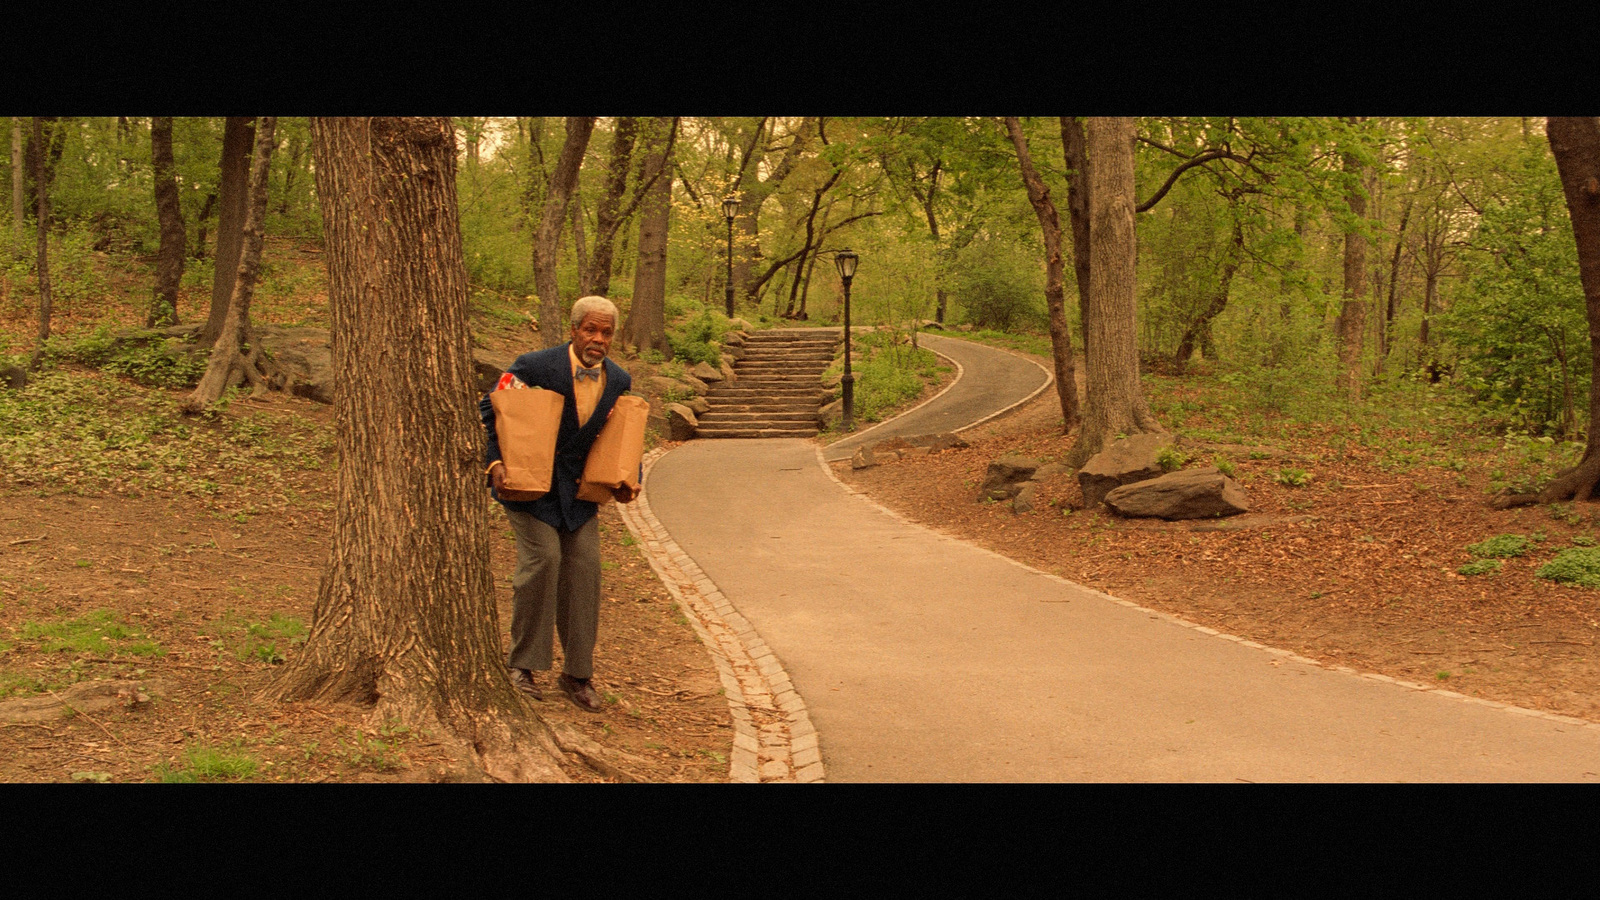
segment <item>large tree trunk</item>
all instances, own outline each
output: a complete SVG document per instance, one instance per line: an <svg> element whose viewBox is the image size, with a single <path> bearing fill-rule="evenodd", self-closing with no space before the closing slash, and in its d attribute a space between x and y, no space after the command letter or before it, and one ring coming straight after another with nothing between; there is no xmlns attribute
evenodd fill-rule
<svg viewBox="0 0 1600 900"><path fill-rule="evenodd" d="M609 291L615 238L621 223L619 215L620 205L626 190L632 155L637 136L637 119L629 117L619 117L615 124L608 162L605 192L597 206L596 233L590 264L583 272L580 294L606 296Z"/></svg>
<svg viewBox="0 0 1600 900"><path fill-rule="evenodd" d="M567 117L565 140L544 198L543 210L535 237L533 263L536 291L540 299L539 333L542 346L546 348L557 346L568 340L563 324L563 301L559 294L557 277L558 243L568 206L595 121L595 117Z"/></svg>
<svg viewBox="0 0 1600 900"><path fill-rule="evenodd" d="M244 235L244 222L248 204L251 152L254 141L255 117L231 117L226 117L220 166L218 212L212 296L207 322L198 339L203 346L213 346L222 331L233 294Z"/></svg>
<svg viewBox="0 0 1600 900"><path fill-rule="evenodd" d="M29 370L36 370L42 362L45 344L49 340L53 304L52 289L48 265L48 244L49 218L48 183L44 163L44 144L43 123L41 117L32 117L31 163L34 183L37 231L36 242L36 273L39 299L38 346L29 363Z"/></svg>
<svg viewBox="0 0 1600 900"><path fill-rule="evenodd" d="M1142 391L1136 332L1136 250L1134 220L1134 123L1132 117L1089 118L1087 132L1091 250L1090 271L1090 300L1085 322L1087 395L1080 438L1064 462L1076 469L1120 435L1167 431L1150 411Z"/></svg>
<svg viewBox="0 0 1600 900"><path fill-rule="evenodd" d="M1083 350L1086 358L1089 351L1089 337L1087 323L1091 269L1090 245L1088 163L1086 143L1082 120L1070 117L1060 117L1063 150L1067 171L1069 217L1073 238L1075 275L1083 334Z"/></svg>
<svg viewBox="0 0 1600 900"><path fill-rule="evenodd" d="M810 132L816 128L816 118L807 116L800 124L778 164L765 179L760 177L761 164L752 161L759 156L760 137L766 121L759 124L745 155L745 164L735 185L735 193L740 198L735 223L736 236L734 266L734 280L737 296L742 295L753 305L759 306L761 291L772 275L770 268L765 277L756 278L754 271L757 262L764 257L759 242L759 213L766 200L776 191L792 172L806 148Z"/></svg>
<svg viewBox="0 0 1600 900"><path fill-rule="evenodd" d="M1366 303L1365 267L1366 239L1359 229L1366 210L1366 195L1363 187L1364 169L1357 155L1347 152L1343 158L1344 170L1351 180L1347 198L1352 220L1344 236L1343 301L1338 323L1341 391L1349 401L1358 401L1361 397L1362 384L1361 359L1365 335Z"/></svg>
<svg viewBox="0 0 1600 900"><path fill-rule="evenodd" d="M249 194L237 271L233 283L233 291L223 325L209 357L207 368L196 388L182 404L184 412L198 413L217 401L228 387L242 380L248 381L258 396L266 391L266 382L257 369L260 358L260 346L250 346L250 307L259 267L264 231L270 158L276 143L274 133L275 117L262 117L256 125L256 138L249 183Z"/></svg>
<svg viewBox="0 0 1600 900"><path fill-rule="evenodd" d="M664 309L668 231L670 218L672 181L671 172L671 145L664 137L674 123L671 118L657 118L652 121L653 148L645 161L641 181L654 180L641 203L639 216L638 261L635 272L633 295L628 316L618 338L622 344L639 350L654 349L671 358L671 349L666 339Z"/></svg>
<svg viewBox="0 0 1600 900"><path fill-rule="evenodd" d="M1064 265L1059 217L1046 185L1034 166L1018 117L1006 117L1004 121L1018 158L1022 179L1042 230L1046 252L1047 279L1045 287L1058 397L1063 416L1063 433L1069 433L1078 425L1080 416L1071 335L1064 315Z"/></svg>
<svg viewBox="0 0 1600 900"><path fill-rule="evenodd" d="M371 704L374 720L395 719L457 744L458 751L492 777L507 781L566 780L555 761L559 749L543 724L511 686L502 653L489 557L489 527L481 474L483 432L476 415L466 282L457 207L455 137L448 119L314 119L312 125L313 150L327 244L338 450L337 522L307 641L265 692L269 699Z"/></svg>
<svg viewBox="0 0 1600 900"><path fill-rule="evenodd" d="M1556 478L1538 497L1542 503L1569 498L1585 501L1590 499L1600 478L1600 381L1595 380L1600 373L1600 117L1550 117L1547 122L1546 134L1558 167L1577 247L1580 280L1584 291L1591 346L1591 376L1587 446L1579 465Z"/></svg>
<svg viewBox="0 0 1600 900"><path fill-rule="evenodd" d="M186 233L173 159L171 117L153 117L151 127L154 192L160 231L160 241L157 255L154 293L146 324L150 327L164 327L178 324L177 306L186 253Z"/></svg>

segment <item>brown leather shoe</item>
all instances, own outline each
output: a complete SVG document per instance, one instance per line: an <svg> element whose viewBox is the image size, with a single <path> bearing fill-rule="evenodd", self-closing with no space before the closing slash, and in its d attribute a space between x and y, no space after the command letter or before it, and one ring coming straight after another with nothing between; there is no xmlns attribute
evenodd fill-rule
<svg viewBox="0 0 1600 900"><path fill-rule="evenodd" d="M566 696L577 706L587 712L596 713L600 712L602 707L601 699L587 680L581 682L571 676L564 673L558 677L558 684Z"/></svg>
<svg viewBox="0 0 1600 900"><path fill-rule="evenodd" d="M530 696L536 701L544 701L543 693L530 670L512 668L511 673L511 681L516 689Z"/></svg>

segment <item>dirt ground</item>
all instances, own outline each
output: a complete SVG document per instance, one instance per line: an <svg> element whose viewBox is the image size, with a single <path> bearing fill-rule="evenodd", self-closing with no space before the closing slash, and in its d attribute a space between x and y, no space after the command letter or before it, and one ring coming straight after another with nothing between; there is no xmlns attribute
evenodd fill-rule
<svg viewBox="0 0 1600 900"><path fill-rule="evenodd" d="M149 701L33 721L0 721L0 781L151 781L187 772L222 781L220 759L245 760L246 780L313 782L434 780L449 760L429 737L370 723L361 708L336 705L259 703L255 697L297 640L295 623L309 623L331 530L330 510L305 508L287 516L257 516L242 528L226 514L181 497L37 496L13 490L0 495L0 687L8 700L58 698L91 681L135 681ZM570 723L599 744L641 757L638 774L653 782L725 782L733 732L715 668L694 633L655 577L611 506L601 513L605 599L594 681L607 706L598 716L580 711L552 689L534 709L550 723ZM501 622L508 622L514 542L496 508L492 549ZM38 634L42 623L98 624L100 646L47 647L74 636ZM566 773L578 782L608 780L572 759Z"/></svg>
<svg viewBox="0 0 1600 900"><path fill-rule="evenodd" d="M1252 505L1246 516L1203 523L1119 518L1106 510L1084 511L1075 477L1059 474L1039 483L1035 511L1017 515L1009 503L980 500L978 487L990 461L1008 452L1057 461L1073 444L1059 434L1060 410L1044 395L1016 413L965 434L972 447L853 471L847 463L835 464L841 478L914 521L994 550L1048 572L1207 626L1323 661L1536 709L1600 721L1600 667L1593 647L1600 632L1600 591L1535 578L1534 571L1562 549L1594 542L1597 509L1589 503L1497 510L1488 506L1489 475L1477 467L1458 472L1426 466L1396 473L1374 454L1353 449L1337 454L1310 440L1282 449L1212 446L1192 449L1231 460ZM1494 575L1462 576L1455 570L1474 559L1465 547L1502 533L1531 536L1533 548ZM1290 461L1315 459L1315 480L1299 488L1280 484L1273 475Z"/></svg>

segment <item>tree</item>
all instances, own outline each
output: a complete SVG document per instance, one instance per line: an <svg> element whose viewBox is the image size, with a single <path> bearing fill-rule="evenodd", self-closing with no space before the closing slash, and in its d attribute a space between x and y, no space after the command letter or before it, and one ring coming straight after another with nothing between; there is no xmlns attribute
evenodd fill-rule
<svg viewBox="0 0 1600 900"><path fill-rule="evenodd" d="M676 129L676 118L654 118L648 126L653 145L645 160L640 180L651 184L641 203L639 219L638 256L632 299L627 317L619 336L621 343L639 350L655 349L670 358L672 352L665 333L665 301L668 234L670 222L672 183L672 136Z"/></svg>
<svg viewBox="0 0 1600 900"><path fill-rule="evenodd" d="M461 753L493 778L509 781L566 780L553 760L559 750L546 727L515 692L506 676L489 562L489 527L482 483L483 432L470 397L474 394L466 278L457 210L455 141L449 119L317 119L312 120L313 152L327 242L338 450L337 518L328 569L322 580L307 641L265 692L269 699L365 703L375 720L397 720L458 744Z"/></svg>
<svg viewBox="0 0 1600 900"><path fill-rule="evenodd" d="M1046 185L1034 166L1020 121L1015 117L1006 117L1004 123L1015 148L1024 184L1042 230L1046 249L1046 281L1045 290L1058 396L1063 416L1063 433L1069 432L1078 425L1079 412L1071 336L1066 322L1064 308L1064 265L1059 217Z"/></svg>
<svg viewBox="0 0 1600 900"><path fill-rule="evenodd" d="M250 174L248 203L243 226L240 254L227 313L209 358L206 370L196 387L182 405L185 412L197 413L215 403L229 386L241 380L249 380L258 396L266 391L266 382L257 369L260 359L260 347L251 343L249 313L259 267L264 231L270 158L276 143L274 135L275 118L263 116L256 125L255 146Z"/></svg>
<svg viewBox="0 0 1600 900"><path fill-rule="evenodd" d="M626 220L626 214L619 214L623 197L626 190L632 155L638 132L638 122L636 118L622 117L616 120L607 166L605 190L597 206L594 250L588 266L583 269L579 293L584 296L593 295L605 296L609 292L615 237Z"/></svg>
<svg viewBox="0 0 1600 900"><path fill-rule="evenodd" d="M1594 373L1600 372L1600 117L1550 117L1547 122L1546 135L1557 165L1577 247L1579 275L1583 289L1590 338L1591 380L1589 395L1589 422L1586 448L1578 466L1560 475L1539 494L1539 501L1548 502L1570 498L1580 501L1590 500L1600 476L1600 391L1594 383Z"/></svg>
<svg viewBox="0 0 1600 900"><path fill-rule="evenodd" d="M254 142L255 117L230 117L225 119L221 158L219 166L218 207L212 295L207 321L197 340L204 346L214 345L223 329L233 294L244 237L244 225L250 186L251 149Z"/></svg>
<svg viewBox="0 0 1600 900"><path fill-rule="evenodd" d="M1088 157L1090 238L1090 301L1084 324L1086 340L1086 400L1080 437L1065 461L1069 467L1079 468L1120 434L1166 433L1149 409L1141 387L1136 329L1136 251L1134 225L1134 121L1130 118L1088 118L1086 142Z"/></svg>
<svg viewBox="0 0 1600 900"><path fill-rule="evenodd" d="M186 253L186 234L177 182L174 170L171 117L153 117L151 128L154 191L160 230L153 297L146 323L148 327L164 327L178 324L177 306Z"/></svg>
<svg viewBox="0 0 1600 900"><path fill-rule="evenodd" d="M762 255L759 239L759 217L762 206L793 172L808 145L809 134L815 127L815 118L805 118L794 129L779 161L764 179L760 173L766 169L761 139L770 126L774 133L778 124L764 116L756 124L740 155L733 192L740 200L734 223L737 234L734 268L736 295L741 291L750 303L758 303L761 288L776 269L770 269L760 280L752 277L755 263Z"/></svg>
<svg viewBox="0 0 1600 900"><path fill-rule="evenodd" d="M1340 368L1340 386L1347 400L1360 400L1362 387L1361 358L1365 334L1366 302L1365 255L1367 242L1360 223L1366 212L1366 193L1363 185L1365 166L1362 156L1351 149L1343 153L1343 167L1347 182L1346 200L1352 221L1345 227L1344 246L1342 305L1338 320L1338 333ZM1350 117L1350 125L1358 124L1359 118Z"/></svg>
<svg viewBox="0 0 1600 900"><path fill-rule="evenodd" d="M24 165L23 158L22 117L11 117L12 146L11 151L12 177L12 221L13 241L19 252L22 246L22 237L25 212Z"/></svg>
<svg viewBox="0 0 1600 900"><path fill-rule="evenodd" d="M30 360L29 369L36 370L42 362L45 344L49 340L53 301L48 263L49 199L49 183L45 163L45 131L42 117L33 117L30 162L34 182L37 232L36 243L36 270L39 299L38 347Z"/></svg>
<svg viewBox="0 0 1600 900"><path fill-rule="evenodd" d="M563 301L559 294L557 278L557 249L562 227L596 117L567 117L565 141L544 197L543 209L534 241L533 265L536 291L540 299L539 336L544 347L555 347L565 342L566 336L562 326Z"/></svg>

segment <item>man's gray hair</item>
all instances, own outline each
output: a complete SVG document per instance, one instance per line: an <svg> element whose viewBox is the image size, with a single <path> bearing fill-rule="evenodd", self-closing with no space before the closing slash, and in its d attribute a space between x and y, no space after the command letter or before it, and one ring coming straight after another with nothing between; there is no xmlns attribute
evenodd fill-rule
<svg viewBox="0 0 1600 900"><path fill-rule="evenodd" d="M610 300L601 296L592 295L579 298L571 308L570 323L573 328L581 324L585 317L592 313L597 313L610 316L614 327L620 327L619 315L616 305Z"/></svg>

